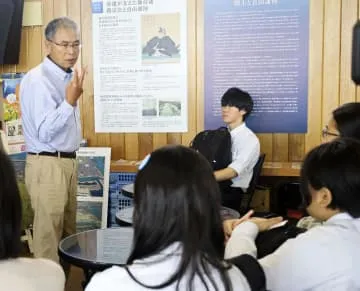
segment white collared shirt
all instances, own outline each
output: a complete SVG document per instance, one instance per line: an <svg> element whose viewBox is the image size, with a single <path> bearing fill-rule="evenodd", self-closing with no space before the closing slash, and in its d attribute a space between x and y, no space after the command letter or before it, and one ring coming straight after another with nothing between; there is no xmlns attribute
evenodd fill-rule
<svg viewBox="0 0 360 291"><path fill-rule="evenodd" d="M359 273L360 251L360 219L355 219L346 213L341 213L333 216L322 225L313 228L293 239L289 239L273 253L259 260L266 274L267 288L272 291L296 291L305 290L328 291L350 291L360 290L360 277ZM256 256L256 247L254 241L258 233L258 228L253 222L246 222L239 225L234 231L226 246L225 257L230 258L241 254L246 253Z"/></svg>
<svg viewBox="0 0 360 291"><path fill-rule="evenodd" d="M26 144L27 152L31 152L36 153L44 151L53 152L57 151L70 152L76 151L79 148L81 139L81 122L79 109L77 105L73 107L66 100L66 88L72 77L72 72L66 72L47 57L46 56L41 64L29 71L23 78L20 85L20 96L23 130Z"/></svg>
<svg viewBox="0 0 360 291"><path fill-rule="evenodd" d="M245 192L248 187L253 174L253 169L259 157L260 153L260 144L258 138L246 125L244 121L242 124L230 131L232 143L231 152L232 150L232 162L228 167L232 168L238 175L232 179L232 187L242 188Z"/></svg>
<svg viewBox="0 0 360 291"><path fill-rule="evenodd" d="M129 267L130 272L139 280L143 283L149 285L155 285L163 283L165 281L176 272L181 258L181 252L180 243L174 243L160 253L145 259L137 260L131 265ZM129 275L123 267L114 266L100 273L95 274L86 288L86 291L113 291L124 290L128 291L141 290L155 290L153 289L148 289L135 282ZM229 277L233 285L233 290L237 290L246 291L250 289L246 279L240 271L237 268L233 267L228 270ZM218 285L218 290L224 290L219 273L214 270L212 274L215 281ZM193 290L204 290L204 286L198 277L195 277ZM168 291L176 290L177 281L175 283L165 288L157 290ZM180 281L179 290L187 290L185 284L187 283L187 279ZM215 290L210 283L209 280L206 280L210 290Z"/></svg>

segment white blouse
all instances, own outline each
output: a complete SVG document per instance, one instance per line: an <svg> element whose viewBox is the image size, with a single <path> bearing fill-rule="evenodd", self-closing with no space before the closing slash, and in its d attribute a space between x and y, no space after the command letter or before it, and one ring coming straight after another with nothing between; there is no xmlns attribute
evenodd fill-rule
<svg viewBox="0 0 360 291"><path fill-rule="evenodd" d="M355 219L346 213L341 213L333 216L322 225L313 228L293 239L289 239L278 249L273 253L259 260L266 274L267 288L272 291L296 291L300 290L335 291L360 290L360 277L359 273L360 255L360 219ZM230 258L235 254L248 253L256 257L256 247L254 241L258 233L258 228L253 222L245 222L236 227L226 246L225 257Z"/></svg>
<svg viewBox="0 0 360 291"><path fill-rule="evenodd" d="M0 260L0 290L19 291L63 291L65 283L65 276L61 266L47 259L17 258L16 259Z"/></svg>
<svg viewBox="0 0 360 291"><path fill-rule="evenodd" d="M136 260L129 268L130 271L138 280L147 285L157 285L166 281L176 270L181 258L181 248L179 243L174 243L157 255L152 256L148 258L140 260ZM85 289L87 291L114 291L123 290L130 291L155 290L143 287L132 279L123 267L114 266L100 273L95 274ZM239 269L232 267L228 272L231 282L235 286L233 290L246 291L250 289L246 279L242 274ZM193 290L204 290L204 286L199 278L195 276ZM215 281L218 284L219 290L224 290L221 279L218 273L214 270L212 274ZM165 288L161 289L163 291L171 291L176 290L177 281L175 283ZM179 290L186 290L187 277L185 280L181 280ZM215 290L207 279L209 290Z"/></svg>

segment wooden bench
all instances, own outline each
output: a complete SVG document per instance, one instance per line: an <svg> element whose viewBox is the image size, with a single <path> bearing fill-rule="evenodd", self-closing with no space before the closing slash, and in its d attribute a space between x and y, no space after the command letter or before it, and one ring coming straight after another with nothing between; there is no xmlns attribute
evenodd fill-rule
<svg viewBox="0 0 360 291"><path fill-rule="evenodd" d="M298 177L300 174L301 162L265 162L262 169L261 176L281 176L285 177L287 176L294 177ZM138 171L138 167L139 161L118 160L120 161L111 161L110 172L124 172L135 173Z"/></svg>
<svg viewBox="0 0 360 291"><path fill-rule="evenodd" d="M261 176L280 176L284 177L288 176L292 177L296 177L300 176L301 162L265 162L262 169Z"/></svg>

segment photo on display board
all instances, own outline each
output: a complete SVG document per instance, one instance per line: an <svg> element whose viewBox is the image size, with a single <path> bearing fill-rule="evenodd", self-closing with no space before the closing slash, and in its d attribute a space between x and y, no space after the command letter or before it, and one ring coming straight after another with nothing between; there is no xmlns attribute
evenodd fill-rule
<svg viewBox="0 0 360 291"><path fill-rule="evenodd" d="M16 154L25 152L25 143L22 129L22 125L20 107L20 102L18 94L18 87L22 78L24 74L22 73L5 73L0 75L0 79L2 80L2 93L3 97L1 101L2 101L3 119L3 128L6 134L8 146L8 154Z"/></svg>
<svg viewBox="0 0 360 291"><path fill-rule="evenodd" d="M169 117L174 116L181 116L181 103L180 101L176 101L160 100L159 103L159 115L161 116L165 116Z"/></svg>
<svg viewBox="0 0 360 291"><path fill-rule="evenodd" d="M109 182L110 163L111 153L111 148L82 147L77 153L78 172L77 195L77 230L78 232L87 230L107 227Z"/></svg>

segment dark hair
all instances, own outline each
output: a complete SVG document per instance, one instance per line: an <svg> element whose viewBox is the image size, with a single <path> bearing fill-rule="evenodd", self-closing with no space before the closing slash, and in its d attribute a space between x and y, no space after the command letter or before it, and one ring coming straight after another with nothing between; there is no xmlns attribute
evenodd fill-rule
<svg viewBox="0 0 360 291"><path fill-rule="evenodd" d="M315 148L308 153L303 163L301 171L301 190L304 202L307 207L311 202L311 195L309 191L309 186L316 190L320 190L323 186L331 190L332 200L328 207L332 209L338 209L341 211L347 212L352 216L356 218L360 217L360 142L354 139L348 138L339 138L331 142L323 144Z"/></svg>
<svg viewBox="0 0 360 291"><path fill-rule="evenodd" d="M332 114L334 119L336 123L336 126L339 132L342 137L351 137L360 140L360 103L354 102L350 102L352 103L347 103L341 106L334 110Z"/></svg>
<svg viewBox="0 0 360 291"><path fill-rule="evenodd" d="M128 271L131 277L144 287L156 289L160 289L177 282L177 290L181 279L185 274L189 274L189 279L187 283L188 290L192 290L192 286L195 276L199 276L206 290L210 289L207 278L216 290L223 289L218 287L212 275L212 271L209 266L214 267L219 273L224 285L225 290L231 290L231 284L227 272L229 265L223 261L224 253L224 235L220 213L220 192L212 170L207 160L194 150L180 145L166 146L157 150L152 153L148 162L139 172L135 181L134 201L135 205L134 216L134 242L133 249L128 259L128 265L135 260L157 254L175 242L180 242L182 246L181 260L177 271L162 283L156 286L148 286L142 283Z"/></svg>
<svg viewBox="0 0 360 291"><path fill-rule="evenodd" d="M227 106L232 106L236 107L240 110L244 110L247 112L244 116L244 121L248 115L252 112L253 106L253 101L249 93L238 88L234 87L232 87L227 90L223 95L221 99L221 105L222 107Z"/></svg>
<svg viewBox="0 0 360 291"><path fill-rule="evenodd" d="M20 195L14 170L12 163L7 155L2 151L0 151L0 260L11 258L15 258L20 255L21 247L21 243L20 239L21 235L21 216L22 212Z"/></svg>

